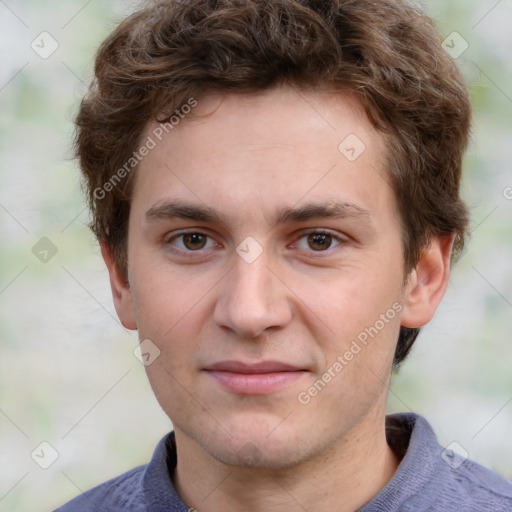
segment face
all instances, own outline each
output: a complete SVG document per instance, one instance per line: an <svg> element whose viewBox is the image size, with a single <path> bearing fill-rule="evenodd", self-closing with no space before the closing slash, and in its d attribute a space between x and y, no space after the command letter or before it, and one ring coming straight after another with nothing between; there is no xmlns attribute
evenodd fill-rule
<svg viewBox="0 0 512 512"><path fill-rule="evenodd" d="M257 95L211 95L200 99L193 114L183 121L146 156L137 170L129 226L128 259L128 286L114 293L118 312L126 327L138 328L141 340L161 353L146 369L154 391L179 436L218 460L232 464L257 464L278 469L309 459L335 443L354 437L357 429L383 417L392 361L401 323L407 324L409 288L404 287L403 251L397 206L384 169L386 145L383 136L372 128L357 100L347 95L313 95L282 86ZM144 138L153 133L156 125L148 125Z"/></svg>

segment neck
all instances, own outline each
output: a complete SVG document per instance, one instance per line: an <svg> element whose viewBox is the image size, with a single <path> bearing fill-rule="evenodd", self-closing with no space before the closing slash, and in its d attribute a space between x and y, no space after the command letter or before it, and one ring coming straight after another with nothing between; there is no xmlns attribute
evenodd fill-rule
<svg viewBox="0 0 512 512"><path fill-rule="evenodd" d="M178 463L172 478L175 489L187 505L200 512L219 512L227 510L243 510L249 512L268 512L286 510L291 512L309 510L335 510L339 512L352 512L372 499L390 481L400 462L386 442L384 416L383 414L377 427L375 419L368 425L358 425L357 434L353 432L339 440L322 453L297 465L285 469L273 470L262 468L245 468L229 466L213 458L180 430L176 430L176 442L179 449Z"/></svg>

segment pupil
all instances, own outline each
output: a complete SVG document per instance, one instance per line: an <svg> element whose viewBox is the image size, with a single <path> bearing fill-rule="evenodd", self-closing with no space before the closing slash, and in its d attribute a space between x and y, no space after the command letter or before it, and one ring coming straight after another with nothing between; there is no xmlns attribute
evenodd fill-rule
<svg viewBox="0 0 512 512"><path fill-rule="evenodd" d="M327 249L331 245L332 239L331 235L320 233L315 234L310 234L308 237L308 242L313 250L320 250Z"/></svg>
<svg viewBox="0 0 512 512"><path fill-rule="evenodd" d="M194 233L190 234L186 234L184 237L184 242L185 246L189 249L199 249L203 248L206 242L206 237L203 235L197 233Z"/></svg>

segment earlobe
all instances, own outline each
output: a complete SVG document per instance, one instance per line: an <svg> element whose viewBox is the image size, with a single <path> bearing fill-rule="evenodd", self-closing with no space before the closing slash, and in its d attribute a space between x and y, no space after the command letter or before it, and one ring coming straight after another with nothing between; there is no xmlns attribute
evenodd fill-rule
<svg viewBox="0 0 512 512"><path fill-rule="evenodd" d="M449 278L451 257L455 234L435 237L422 252L415 268L410 274L404 291L403 306L401 321L402 326L411 328L420 327L428 323L432 318L446 290Z"/></svg>
<svg viewBox="0 0 512 512"><path fill-rule="evenodd" d="M101 252L109 273L110 281L114 304L119 318L124 327L131 330L136 330L137 326L134 315L132 298L129 283L119 268L115 260L111 248L104 242L100 242Z"/></svg>

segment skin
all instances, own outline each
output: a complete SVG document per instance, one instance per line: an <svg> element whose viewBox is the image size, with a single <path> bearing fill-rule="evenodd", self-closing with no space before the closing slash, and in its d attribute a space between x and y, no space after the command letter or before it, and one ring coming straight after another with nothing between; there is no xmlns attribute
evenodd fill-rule
<svg viewBox="0 0 512 512"><path fill-rule="evenodd" d="M171 479L186 504L202 512L242 510L251 512L321 510L352 511L369 501L391 478L399 463L385 439L385 409L393 357L400 326L417 327L430 321L447 286L453 236L434 238L412 271L405 276L401 232L395 196L385 177L386 138L372 127L357 100L348 94L304 93L283 85L256 95L205 95L190 115L153 149L137 169L129 226L127 280L121 274L107 245L101 248L108 267L117 312L125 328L138 329L141 340L149 339L160 349L160 355L146 370L160 405L172 420L177 439L178 465ZM304 369L298 378L270 393L251 395L225 390L205 367L222 360L253 362L276 359ZM363 330L372 325L395 304L401 309L307 405L297 399L327 372ZM329 206L336 202L352 204L341 218L323 216L274 222L275 212L285 207L298 208L311 204ZM167 217L163 205L170 200L215 209L220 218L213 221ZM349 134L355 134L366 146L364 152L352 163L337 148ZM237 253L236 248L250 235L264 251L250 264ZM306 231L327 230L334 238L308 238ZM208 238L178 237L183 230L202 233ZM149 123L143 137L150 135L157 125Z"/></svg>

